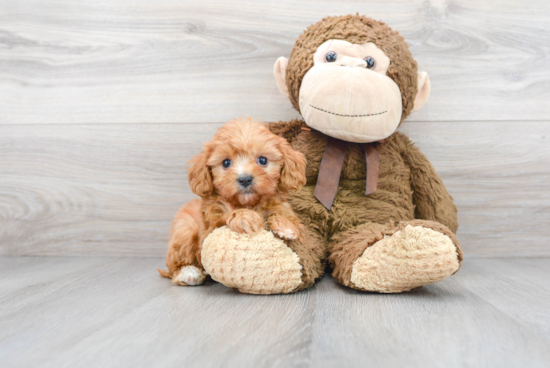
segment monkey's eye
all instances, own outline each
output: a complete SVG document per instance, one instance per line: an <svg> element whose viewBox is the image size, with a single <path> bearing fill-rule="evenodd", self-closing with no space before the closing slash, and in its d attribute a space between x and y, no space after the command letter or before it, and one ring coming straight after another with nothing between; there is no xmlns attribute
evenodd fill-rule
<svg viewBox="0 0 550 368"><path fill-rule="evenodd" d="M231 165L231 161L230 159L226 159L222 162L222 166L225 168L227 168Z"/></svg>
<svg viewBox="0 0 550 368"><path fill-rule="evenodd" d="M265 166L267 165L268 161L268 159L266 157L262 156L260 157L259 157L257 161L260 165Z"/></svg>
<svg viewBox="0 0 550 368"><path fill-rule="evenodd" d="M375 60L370 56L368 56L363 59L366 61L366 68L369 69L373 69L375 65Z"/></svg>
<svg viewBox="0 0 550 368"><path fill-rule="evenodd" d="M328 62L335 62L337 60L338 56L336 52L334 51L330 51L326 54L325 59Z"/></svg>

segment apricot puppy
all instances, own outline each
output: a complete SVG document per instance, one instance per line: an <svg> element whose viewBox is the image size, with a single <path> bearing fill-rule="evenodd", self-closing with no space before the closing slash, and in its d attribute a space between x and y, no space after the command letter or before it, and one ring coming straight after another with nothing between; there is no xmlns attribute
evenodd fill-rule
<svg viewBox="0 0 550 368"><path fill-rule="evenodd" d="M174 284L185 285L201 285L207 276L201 263L201 246L203 241L214 229L226 225L235 232L253 234L266 227L283 240L302 239L302 225L285 198L291 192L299 189L306 183L305 172L306 160L303 154L293 150L286 140L271 133L263 123L255 122L248 118L234 120L219 128L211 141L205 144L202 152L191 160L188 175L191 191L202 198L187 203L178 211L172 224L171 235L166 258L167 270L158 270L163 277L171 278Z"/></svg>

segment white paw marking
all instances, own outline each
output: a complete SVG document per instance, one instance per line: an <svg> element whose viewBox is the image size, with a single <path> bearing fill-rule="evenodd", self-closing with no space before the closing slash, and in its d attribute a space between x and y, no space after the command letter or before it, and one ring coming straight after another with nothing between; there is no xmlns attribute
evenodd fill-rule
<svg viewBox="0 0 550 368"><path fill-rule="evenodd" d="M290 229L286 229L281 228L274 230L275 234L281 238L283 239L292 240L296 239L296 234Z"/></svg>
<svg viewBox="0 0 550 368"><path fill-rule="evenodd" d="M194 266L186 266L181 269L178 278L178 283L191 286L200 285L204 282L205 278L204 274L201 270Z"/></svg>

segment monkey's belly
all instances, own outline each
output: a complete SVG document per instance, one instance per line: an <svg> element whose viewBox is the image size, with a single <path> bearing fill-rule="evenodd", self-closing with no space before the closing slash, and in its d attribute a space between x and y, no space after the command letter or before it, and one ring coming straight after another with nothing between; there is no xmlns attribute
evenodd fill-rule
<svg viewBox="0 0 550 368"><path fill-rule="evenodd" d="M365 195L363 187L361 191L345 189L341 188L330 211L327 211L336 222L341 222L339 231L368 222L384 224L392 221L397 222L406 220L410 220L414 218L414 206L410 197L402 194L378 188L376 192L368 196Z"/></svg>
<svg viewBox="0 0 550 368"><path fill-rule="evenodd" d="M368 222L384 224L392 221L396 222L414 219L414 207L411 190L398 190L393 186L389 188L383 185L378 188L376 192L368 196L364 194L364 181L357 180L353 183L343 182L330 211L325 208L313 195L315 185L308 185L291 197L289 201L294 210L305 224L319 231L325 238L329 238L334 234Z"/></svg>

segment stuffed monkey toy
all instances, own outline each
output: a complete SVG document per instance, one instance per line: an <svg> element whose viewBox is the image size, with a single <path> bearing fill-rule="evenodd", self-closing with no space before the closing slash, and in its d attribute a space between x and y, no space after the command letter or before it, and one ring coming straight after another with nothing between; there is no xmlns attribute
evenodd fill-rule
<svg viewBox="0 0 550 368"><path fill-rule="evenodd" d="M311 26L297 39L288 59L281 57L275 62L274 73L278 88L301 114L304 119L268 124L270 130L288 141L293 148L307 156L306 186L288 198L292 208L312 235L302 244L297 242L283 252L277 239L260 234L256 236L237 236L226 228L217 229L204 240L202 252L202 265L214 280L248 293L290 293L307 288L323 275L327 259L334 278L343 285L358 290L387 293L403 292L439 281L457 272L462 262L462 253L455 235L457 228L457 210L441 179L425 156L413 145L408 137L396 130L406 117L423 106L429 96L430 84L427 73L417 71L417 65L401 35L382 22L360 15L327 17ZM274 249L268 263L254 262L252 253L243 251L248 248ZM234 250L229 257L215 257L222 248ZM239 268L234 267L235 260L239 260Z"/></svg>

